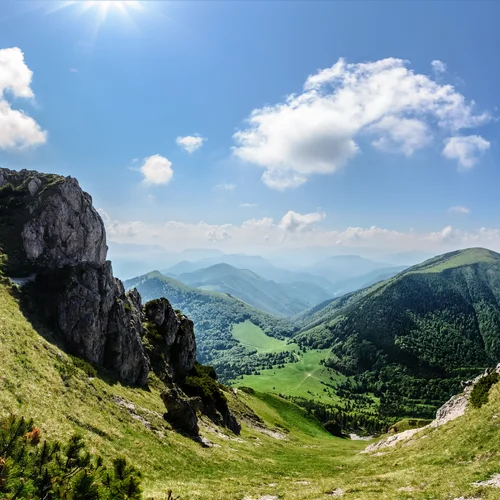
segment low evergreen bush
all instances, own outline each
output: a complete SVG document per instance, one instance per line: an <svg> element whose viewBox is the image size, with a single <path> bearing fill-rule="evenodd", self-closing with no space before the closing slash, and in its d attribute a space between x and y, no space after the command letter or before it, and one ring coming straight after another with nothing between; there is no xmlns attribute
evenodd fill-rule
<svg viewBox="0 0 500 500"><path fill-rule="evenodd" d="M470 404L475 408L480 408L484 404L488 403L489 392L490 388L499 381L499 376L497 372L492 372L479 380L472 389L470 397Z"/></svg>
<svg viewBox="0 0 500 500"><path fill-rule="evenodd" d="M110 468L104 466L102 459L87 452L82 437L75 435L65 443L43 439L41 431L32 421L12 415L0 420L0 498L5 499L55 500L60 499L89 500L140 500L141 496L141 477L139 472L122 458L116 458Z"/></svg>

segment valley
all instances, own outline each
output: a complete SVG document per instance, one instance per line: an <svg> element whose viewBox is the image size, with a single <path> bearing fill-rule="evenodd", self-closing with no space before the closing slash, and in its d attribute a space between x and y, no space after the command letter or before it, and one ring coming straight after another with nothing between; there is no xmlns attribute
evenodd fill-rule
<svg viewBox="0 0 500 500"><path fill-rule="evenodd" d="M495 386L490 392L490 401L480 409L470 409L465 416L435 430L423 430L423 437L415 439L407 445L386 449L380 454L359 454L368 442L337 438L328 434L316 420L294 405L276 396L262 393L249 394L242 390L238 390L238 400L228 391L227 396L236 409L241 402L252 408L275 437L256 429L254 423L244 420L241 437L218 431L207 421L201 432L214 444L207 448L171 430L163 419L160 399L154 381L148 391L112 381L104 370L91 378L77 366L70 377L62 378L59 366L71 363L49 332L34 329L23 316L9 286L0 283L0 354L3 362L0 368L0 403L3 410L33 416L46 436L68 436L77 431L84 436L92 451L100 453L106 461L118 451L142 471L144 498L166 499L168 489L182 499L218 500L223 498L239 500L267 495L288 499L327 500L335 493L344 498L399 500L403 498L422 500L430 498L466 498L480 494L482 499L496 499L496 489L486 486L476 487L473 483L491 478L500 467L500 458L495 444L500 436L495 418L500 402L500 387Z"/></svg>
<svg viewBox="0 0 500 500"><path fill-rule="evenodd" d="M49 473L49 461L39 463L43 471L25 481L16 465L23 458L4 446L0 472L8 479L0 485L10 498L31 498L29 492L65 487L82 491L81 500L95 498L213 500L357 498L413 499L446 498L498 498L489 483L500 468L500 456L496 447L500 431L496 422L500 396L497 373L487 372L461 391L461 382L474 377L496 363L500 317L500 254L475 247L438 256L369 286L322 302L293 317L277 317L225 292L199 289L154 271L122 283L114 278L108 261L102 220L74 179L3 170L13 183L0 189L1 226L11 229L0 233L0 308L0 443L9 441L9 414L34 419L33 430L17 438L22 447L30 440L36 461L45 453L41 438L71 443L75 433L97 462L94 467L81 449L71 460L81 460L84 467L71 469L76 479L41 482ZM35 235L52 234L52 238L40 238L41 254L32 255L25 251L26 230L20 234L14 250L1 239L31 224ZM117 485L129 484L129 492L117 497L102 469L127 463L113 474ZM71 248L58 241L77 226L87 237L73 240ZM55 443L53 451L62 465L60 453L72 454L71 447ZM384 433L397 445L388 447L378 440ZM30 208L18 213L19 198ZM72 202L81 204L77 213L67 208ZM35 193L27 188L38 180ZM49 216L54 209L60 218ZM439 419L427 426L437 413Z"/></svg>
<svg viewBox="0 0 500 500"><path fill-rule="evenodd" d="M498 61L500 1L334 1L2 0L0 6L0 500L500 500L500 138Z"/></svg>

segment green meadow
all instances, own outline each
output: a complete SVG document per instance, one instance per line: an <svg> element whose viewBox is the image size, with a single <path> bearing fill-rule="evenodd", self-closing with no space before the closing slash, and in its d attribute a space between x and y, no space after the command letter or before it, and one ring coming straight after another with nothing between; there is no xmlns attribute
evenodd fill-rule
<svg viewBox="0 0 500 500"><path fill-rule="evenodd" d="M246 347L251 349L255 349L260 353L266 353L295 350L299 347L295 344L288 344L284 341L266 335L262 329L248 320L241 323L234 324L232 328L232 333L233 337Z"/></svg>

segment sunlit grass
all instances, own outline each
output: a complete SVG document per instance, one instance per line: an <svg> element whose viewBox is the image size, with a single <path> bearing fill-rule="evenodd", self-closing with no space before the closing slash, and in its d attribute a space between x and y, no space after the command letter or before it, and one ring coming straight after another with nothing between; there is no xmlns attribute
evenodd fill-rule
<svg viewBox="0 0 500 500"><path fill-rule="evenodd" d="M367 443L335 438L326 433L318 422L297 407L276 396L238 391L238 400L228 391L227 396L232 407L246 403L263 419L268 428L278 431L286 439L277 439L262 433L248 422L244 423L241 436L237 438L228 432L227 437L205 430L204 434L220 447L203 448L197 443L172 431L162 418L164 408L154 383L150 390L127 387L109 380L104 372L92 381L79 369L64 383L60 367L70 361L52 339L40 336L26 320L5 284L0 285L0 415L14 412L34 418L46 435L65 437L77 431L83 434L93 452L109 457L124 455L143 472L145 497L163 499L170 488L184 500L242 500L245 496L276 495L281 500L327 500L333 491L343 490L345 499L421 500L466 498L499 499L499 489L471 486L472 481L483 480L500 471L500 386L492 387L489 402L479 409L468 411L465 416L437 430L426 430L409 444L385 450L378 457L359 453ZM297 379L288 381L288 385L303 380L317 380L322 374L309 371L325 353L311 352L306 354ZM114 401L117 395L133 403L137 413L150 422L153 429L148 429ZM277 383L284 376L280 372L275 379Z"/></svg>

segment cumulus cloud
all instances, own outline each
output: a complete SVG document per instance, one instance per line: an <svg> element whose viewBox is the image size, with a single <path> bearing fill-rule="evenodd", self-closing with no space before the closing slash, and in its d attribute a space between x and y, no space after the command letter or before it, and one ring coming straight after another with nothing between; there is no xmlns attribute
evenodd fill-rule
<svg viewBox="0 0 500 500"><path fill-rule="evenodd" d="M201 148L203 144L206 139L200 136L193 136L177 137L176 142L179 146L186 150L190 154L197 150Z"/></svg>
<svg viewBox="0 0 500 500"><path fill-rule="evenodd" d="M231 183L223 183L215 186L215 189L225 191L231 191L235 189L236 187L236 185Z"/></svg>
<svg viewBox="0 0 500 500"><path fill-rule="evenodd" d="M457 136L448 138L445 142L445 146L442 153L447 159L456 159L461 167L464 169L469 169L475 166L479 160L480 156L490 147L490 143L479 135L471 135L469 136Z"/></svg>
<svg viewBox="0 0 500 500"><path fill-rule="evenodd" d="M18 48L0 49L0 149L20 149L39 145L45 143L47 139L47 133L41 129L37 122L21 110L16 110L12 108L7 96L28 99L34 98L34 94L31 88L31 83L33 74L24 61L24 53Z"/></svg>
<svg viewBox="0 0 500 500"><path fill-rule="evenodd" d="M172 164L168 159L157 154L146 158L144 160L140 170L144 176L144 182L148 184L157 185L161 185L168 184L172 178L173 174Z"/></svg>
<svg viewBox="0 0 500 500"><path fill-rule="evenodd" d="M432 68L435 74L438 75L445 73L447 70L447 65L443 62L439 60L433 60L431 63Z"/></svg>
<svg viewBox="0 0 500 500"><path fill-rule="evenodd" d="M231 239L231 235L226 231L215 230L211 230L206 233L208 241L213 242L222 242Z"/></svg>
<svg viewBox="0 0 500 500"><path fill-rule="evenodd" d="M292 211L288 211L283 217L280 222L280 228L290 232L294 232L301 231L309 227L313 224L322 220L326 217L326 213L316 213L302 214Z"/></svg>
<svg viewBox="0 0 500 500"><path fill-rule="evenodd" d="M259 253L271 250L280 250L315 247L327 247L334 253L336 248L340 250L348 248L350 253L354 248L365 249L379 249L395 251L417 250L438 253L464 248L479 246L500 251L500 228L481 228L471 231L467 231L450 226L427 232L418 232L411 229L398 231L375 226L367 227L350 227L334 230L323 227L321 223L322 214L306 219L286 214L280 220L276 221L269 217L248 220L239 225L233 224L186 223L174 221L156 224L147 224L141 221L126 222L115 220L111 217L103 216L109 240L118 243L130 243L146 245L160 245L171 250L181 250L187 248L207 248L207 244L231 252Z"/></svg>
<svg viewBox="0 0 500 500"><path fill-rule="evenodd" d="M461 205L457 205L449 208L448 211L449 213L464 214L468 214L470 213L470 209L467 207Z"/></svg>
<svg viewBox="0 0 500 500"><path fill-rule="evenodd" d="M377 149L409 155L431 143L434 135L477 126L491 120L489 113L475 114L473 101L469 102L452 85L441 85L426 75L416 73L408 68L408 62L400 59L389 58L373 62L349 64L342 58L330 68L321 70L307 78L301 93L289 95L283 102L253 110L247 119L245 127L235 133L233 152L237 157L264 169L262 180L268 187L281 190L301 186L313 174L333 174L350 161L360 150L358 143L361 137L372 138L372 143Z"/></svg>

